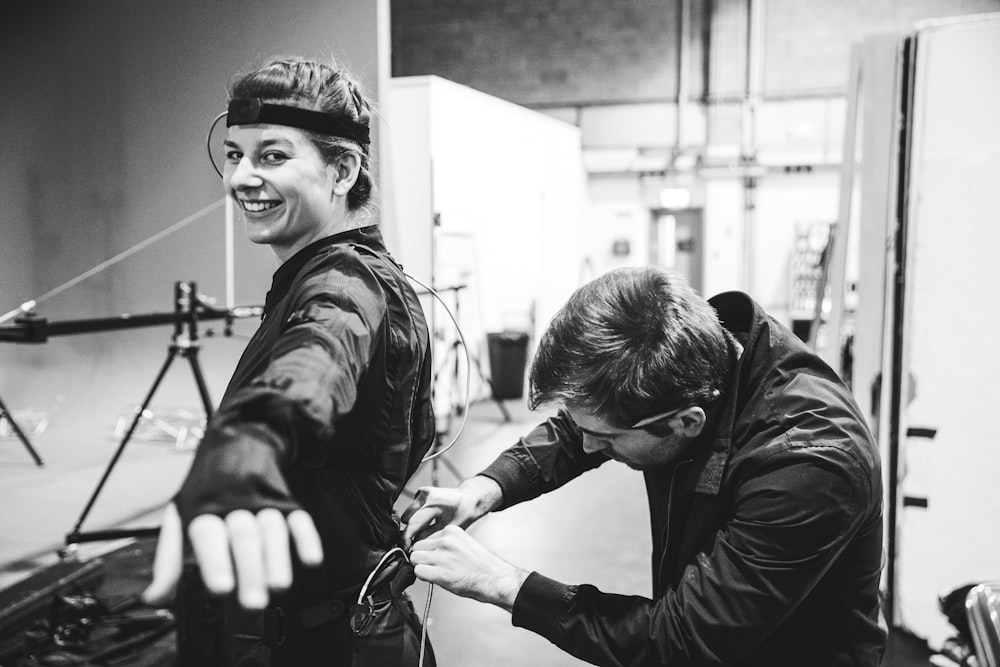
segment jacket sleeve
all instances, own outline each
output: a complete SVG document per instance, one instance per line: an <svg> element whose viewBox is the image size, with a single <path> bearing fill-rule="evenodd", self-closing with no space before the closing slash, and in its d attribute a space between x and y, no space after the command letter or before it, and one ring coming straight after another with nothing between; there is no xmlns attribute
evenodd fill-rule
<svg viewBox="0 0 1000 667"><path fill-rule="evenodd" d="M494 480L499 484L503 492L503 503L499 510L533 498L559 487L583 473L599 466L609 460L604 454L586 454L582 448L582 437L579 429L564 410L560 410L557 414L537 426L527 435L521 438L518 443L505 451L488 467L479 474Z"/></svg>
<svg viewBox="0 0 1000 667"><path fill-rule="evenodd" d="M369 362L387 308L375 278L367 270L339 270L335 268L311 279L272 349L266 368L249 384L236 392L212 419L177 499L182 518L188 520L201 513L224 514L239 507L255 511L265 507L276 507L287 511L297 506L288 493L281 471L300 457L314 455L322 442L328 442L337 419L351 410L356 401L358 383Z"/></svg>
<svg viewBox="0 0 1000 667"><path fill-rule="evenodd" d="M679 584L656 599L604 593L590 585L568 586L532 572L517 596L512 611L512 624L535 631L574 656L596 665L731 665L750 653L800 605L877 506L867 478L860 474L851 454L838 446L825 447L813 445L793 448L764 460L754 474L738 484L733 500L733 516L708 547L687 565Z"/></svg>

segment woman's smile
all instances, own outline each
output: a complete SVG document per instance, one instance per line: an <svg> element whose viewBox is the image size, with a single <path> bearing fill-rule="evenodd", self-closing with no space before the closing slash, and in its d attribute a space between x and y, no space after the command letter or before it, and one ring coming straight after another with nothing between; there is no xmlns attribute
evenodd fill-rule
<svg viewBox="0 0 1000 667"><path fill-rule="evenodd" d="M245 213L253 214L266 213L279 206L282 202L274 200L242 200L241 198L240 203Z"/></svg>

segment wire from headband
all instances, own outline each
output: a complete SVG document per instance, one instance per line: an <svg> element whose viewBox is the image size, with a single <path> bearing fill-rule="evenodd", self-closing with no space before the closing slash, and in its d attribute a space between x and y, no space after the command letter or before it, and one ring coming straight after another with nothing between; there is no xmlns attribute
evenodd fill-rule
<svg viewBox="0 0 1000 667"><path fill-rule="evenodd" d="M346 138L364 145L370 144L369 129L362 124L338 118L326 113L297 107L267 103L258 98L234 98L229 103L226 123L227 127L250 124L277 124L312 131L331 136Z"/></svg>

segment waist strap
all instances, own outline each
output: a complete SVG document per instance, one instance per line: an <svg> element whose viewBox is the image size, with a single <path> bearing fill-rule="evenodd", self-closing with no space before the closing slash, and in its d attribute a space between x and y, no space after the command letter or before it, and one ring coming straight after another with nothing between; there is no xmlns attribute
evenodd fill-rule
<svg viewBox="0 0 1000 667"><path fill-rule="evenodd" d="M339 591L330 599L297 610L274 606L259 612L255 625L261 639L280 646L289 636L344 618L358 604L357 598L363 587L357 586ZM394 599L399 599L403 593L415 580L412 566L405 560L385 567L375 578L361 604L369 614L377 606ZM364 619L357 619L365 626ZM357 625L352 617L352 626Z"/></svg>

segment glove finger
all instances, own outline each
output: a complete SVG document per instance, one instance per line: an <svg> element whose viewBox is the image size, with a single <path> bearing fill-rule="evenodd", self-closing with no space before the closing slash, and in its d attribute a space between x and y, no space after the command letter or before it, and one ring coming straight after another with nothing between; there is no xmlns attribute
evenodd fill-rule
<svg viewBox="0 0 1000 667"><path fill-rule="evenodd" d="M286 589L292 584L292 569L289 536L289 531L285 518L281 512L272 508L267 508L257 513L257 521L262 540L266 582L269 589L282 590Z"/></svg>
<svg viewBox="0 0 1000 667"><path fill-rule="evenodd" d="M266 606L269 598L265 578L264 555L261 533L255 516L247 510L236 510L226 515L225 524L228 534L233 563L235 567L237 592L240 604L246 609L261 609Z"/></svg>
<svg viewBox="0 0 1000 667"><path fill-rule="evenodd" d="M194 518L188 526L188 536L206 588L213 594L227 594L233 590L234 580L226 525L220 517L209 514L202 514Z"/></svg>
<svg viewBox="0 0 1000 667"><path fill-rule="evenodd" d="M142 594L143 599L147 604L156 605L168 603L173 597L181 574L183 562L183 543L181 522L175 505L170 502L165 509L154 558L152 573L152 581Z"/></svg>
<svg viewBox="0 0 1000 667"><path fill-rule="evenodd" d="M323 560L323 549L320 537L311 516L305 510L294 510L287 517L287 525L291 534L300 561L305 565L315 566L321 564Z"/></svg>

